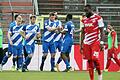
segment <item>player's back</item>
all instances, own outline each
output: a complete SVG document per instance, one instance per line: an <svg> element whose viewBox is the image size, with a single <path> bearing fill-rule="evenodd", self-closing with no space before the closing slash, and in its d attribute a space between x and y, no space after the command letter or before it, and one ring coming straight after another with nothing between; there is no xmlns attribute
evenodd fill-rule
<svg viewBox="0 0 120 80"><path fill-rule="evenodd" d="M65 28L63 28L67 30L65 35L64 38L69 38L73 39L73 37L74 27L75 27L72 21L68 21L65 25Z"/></svg>

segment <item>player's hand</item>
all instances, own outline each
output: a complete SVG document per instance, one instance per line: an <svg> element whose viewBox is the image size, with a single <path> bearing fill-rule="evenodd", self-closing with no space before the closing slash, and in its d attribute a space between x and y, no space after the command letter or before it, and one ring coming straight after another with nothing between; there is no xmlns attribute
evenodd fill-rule
<svg viewBox="0 0 120 80"><path fill-rule="evenodd" d="M10 45L13 45L13 43L10 39Z"/></svg>
<svg viewBox="0 0 120 80"><path fill-rule="evenodd" d="M30 36L26 36L25 39L29 39Z"/></svg>
<svg viewBox="0 0 120 80"><path fill-rule="evenodd" d="M104 44L100 44L100 50L103 51L104 49Z"/></svg>

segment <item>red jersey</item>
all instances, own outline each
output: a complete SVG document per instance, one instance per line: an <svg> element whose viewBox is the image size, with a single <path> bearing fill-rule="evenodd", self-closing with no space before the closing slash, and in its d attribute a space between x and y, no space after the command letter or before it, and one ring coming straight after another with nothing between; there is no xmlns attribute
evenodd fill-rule
<svg viewBox="0 0 120 80"><path fill-rule="evenodd" d="M90 45L91 44L97 41L99 41L99 36L100 30L99 32L99 27L104 27L104 25L102 17L97 14L95 14L89 18L84 18L82 21L83 25L84 23L84 29L83 27L85 36L83 43L86 44Z"/></svg>

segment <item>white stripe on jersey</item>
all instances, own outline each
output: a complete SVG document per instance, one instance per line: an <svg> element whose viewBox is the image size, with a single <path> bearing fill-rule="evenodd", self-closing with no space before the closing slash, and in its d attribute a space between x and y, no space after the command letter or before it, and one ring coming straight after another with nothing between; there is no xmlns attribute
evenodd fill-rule
<svg viewBox="0 0 120 80"><path fill-rule="evenodd" d="M53 34L47 39L44 41L50 42L54 37L56 33Z"/></svg>
<svg viewBox="0 0 120 80"><path fill-rule="evenodd" d="M13 40L20 34L18 33L14 33L16 34L11 36L11 40Z"/></svg>
<svg viewBox="0 0 120 80"><path fill-rule="evenodd" d="M21 42L23 38L21 36L20 39L16 40L18 41L13 44L17 46L20 42Z"/></svg>
<svg viewBox="0 0 120 80"><path fill-rule="evenodd" d="M59 41L62 35L61 33L53 40L55 41Z"/></svg>
<svg viewBox="0 0 120 80"><path fill-rule="evenodd" d="M94 34L96 34L96 32L95 32L88 34L87 32L85 35L86 38Z"/></svg>
<svg viewBox="0 0 120 80"><path fill-rule="evenodd" d="M90 41L90 39L95 38L97 35L93 36L86 38L85 36L86 41Z"/></svg>
<svg viewBox="0 0 120 80"><path fill-rule="evenodd" d="M32 45L32 44L34 41L35 40L31 40L26 44L31 45Z"/></svg>
<svg viewBox="0 0 120 80"><path fill-rule="evenodd" d="M84 38L84 44L89 44L90 46L91 42L92 42L96 39L93 39L89 41L86 41Z"/></svg>
<svg viewBox="0 0 120 80"><path fill-rule="evenodd" d="M44 34L44 36L46 36L50 34L52 32L46 31Z"/></svg>

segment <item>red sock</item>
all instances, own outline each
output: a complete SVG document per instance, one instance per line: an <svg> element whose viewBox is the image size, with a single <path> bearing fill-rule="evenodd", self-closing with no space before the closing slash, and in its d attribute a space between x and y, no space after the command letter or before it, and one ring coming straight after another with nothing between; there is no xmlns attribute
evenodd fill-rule
<svg viewBox="0 0 120 80"><path fill-rule="evenodd" d="M108 59L107 62L106 69L108 69L110 65L111 61L111 59Z"/></svg>
<svg viewBox="0 0 120 80"><path fill-rule="evenodd" d="M114 58L115 62L119 65L120 68L120 63L118 59L119 58Z"/></svg>
<svg viewBox="0 0 120 80"><path fill-rule="evenodd" d="M90 80L94 80L94 71L93 67L94 69L93 65L93 61L89 61L88 64L89 62L89 70Z"/></svg>

